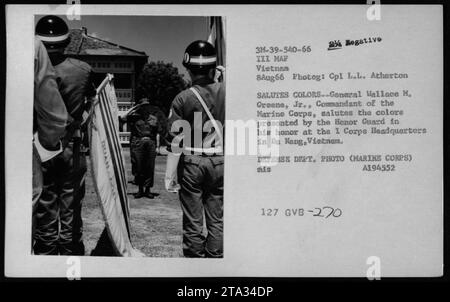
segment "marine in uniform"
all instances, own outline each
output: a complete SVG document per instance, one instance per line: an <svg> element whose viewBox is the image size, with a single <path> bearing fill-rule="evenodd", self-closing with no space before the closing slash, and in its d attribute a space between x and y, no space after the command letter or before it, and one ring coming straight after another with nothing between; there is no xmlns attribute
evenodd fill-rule
<svg viewBox="0 0 450 302"><path fill-rule="evenodd" d="M219 258L223 257L223 172L224 166L223 145L223 129L212 129L208 132L203 132L204 126L210 120L196 93L202 98L209 111L218 124L224 125L225 117L225 88L224 83L213 81L216 70L216 52L214 46L205 41L195 41L188 46L184 55L183 64L187 69L192 81L192 87L181 92L173 100L168 122L170 136L168 139L171 143L168 150L174 152L176 148L181 147L183 151L178 166L179 171L178 178L181 187L179 193L183 217L183 252L185 257L208 257ZM187 121L190 126L190 133L180 141L174 139L181 134L177 125L177 121ZM204 219L205 217L207 235L204 237Z"/></svg>
<svg viewBox="0 0 450 302"><path fill-rule="evenodd" d="M64 135L68 117L67 111L58 89L55 71L51 63L46 50L43 44L39 38L35 37L34 76L34 87L33 150L32 171L33 175L32 180L32 194L33 216L32 231L33 237L36 220L36 206L43 190L43 184L42 165L46 165L47 162L62 152L62 147L61 140Z"/></svg>
<svg viewBox="0 0 450 302"><path fill-rule="evenodd" d="M156 153L156 146L157 134L161 132L159 120L151 111L151 107L148 100L144 98L140 100L138 108L131 114L127 116L127 122L131 124L131 148L134 154L135 166L135 183L139 188L138 192L133 196L136 198L146 197L152 199L159 194L150 191L154 184L154 176Z"/></svg>
<svg viewBox="0 0 450 302"><path fill-rule="evenodd" d="M82 232L81 203L85 193L85 186L84 181L86 170L86 158L80 151L82 137L81 128L84 113L90 105L90 100L96 93L91 79L92 69L87 63L71 58L67 58L64 54L64 50L70 41L68 27L62 19L56 16L45 16L39 20L36 26L36 33L44 43L57 76L58 87L69 115L70 124L66 128L63 144L64 150L62 154L50 160L43 170L44 180L44 189L37 206L37 229L35 235L35 243L34 250L36 254L84 255L84 245L82 239Z"/></svg>

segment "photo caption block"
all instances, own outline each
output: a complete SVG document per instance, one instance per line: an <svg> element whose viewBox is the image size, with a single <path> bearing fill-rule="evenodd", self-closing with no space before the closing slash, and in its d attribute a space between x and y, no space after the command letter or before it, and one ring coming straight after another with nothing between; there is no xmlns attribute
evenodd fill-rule
<svg viewBox="0 0 450 302"><path fill-rule="evenodd" d="M365 276L372 259L379 259L382 276L438 276L442 269L442 141L443 77L442 11L440 6L381 6L381 20L369 21L366 14L368 6L333 6L327 7L304 6L253 9L251 15L229 20L228 118L233 120L256 121L256 135L247 137L251 143L256 142L256 155L248 152L247 156L229 156L226 167L225 218L226 258L241 259L241 273L288 276ZM226 143L235 139L228 127Z"/></svg>

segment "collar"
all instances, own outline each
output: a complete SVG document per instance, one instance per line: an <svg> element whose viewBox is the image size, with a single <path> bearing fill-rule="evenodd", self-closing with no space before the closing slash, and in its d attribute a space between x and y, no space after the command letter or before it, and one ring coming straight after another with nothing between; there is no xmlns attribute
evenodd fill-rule
<svg viewBox="0 0 450 302"><path fill-rule="evenodd" d="M49 57L51 62L53 66L56 66L63 62L67 58L64 54L54 52L56 53L49 53Z"/></svg>
<svg viewBox="0 0 450 302"><path fill-rule="evenodd" d="M195 85L197 85L202 86L214 83L214 80L208 77L203 77L199 78L192 82L193 87Z"/></svg>

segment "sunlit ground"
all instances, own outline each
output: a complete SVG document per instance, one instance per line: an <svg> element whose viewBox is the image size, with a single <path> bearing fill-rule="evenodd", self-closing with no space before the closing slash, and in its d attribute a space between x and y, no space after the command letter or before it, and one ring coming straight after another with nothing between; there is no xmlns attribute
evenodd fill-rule
<svg viewBox="0 0 450 302"><path fill-rule="evenodd" d="M155 179L155 186L152 191L161 194L153 199L143 198L134 200L132 193L137 192L137 187L131 183L127 183L128 187L128 198L130 203L132 240L133 246L143 252L146 256L153 257L182 257L182 214L177 194L167 192L164 187L164 177L166 161L166 156L157 156L156 160ZM84 241L86 248L86 255L89 255L91 251L95 246L105 226L93 184L89 168L89 157L88 160L88 171L86 179L86 196L84 200L82 214L84 225ZM124 153L127 172L128 180L132 180L129 149L125 148Z"/></svg>

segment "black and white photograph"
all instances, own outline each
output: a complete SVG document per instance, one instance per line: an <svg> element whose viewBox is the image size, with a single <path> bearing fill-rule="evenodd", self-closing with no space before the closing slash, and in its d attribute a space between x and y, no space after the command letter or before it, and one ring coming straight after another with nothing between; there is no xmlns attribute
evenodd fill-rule
<svg viewBox="0 0 450 302"><path fill-rule="evenodd" d="M224 125L225 111L225 43L223 18L212 16L112 16L90 15L71 21L66 16L40 15L35 17L35 57L33 141L33 200L32 251L34 255L120 256L223 258L223 148L222 127L203 132L204 124L211 120L214 125ZM187 122L191 130L176 126L181 121Z"/></svg>
<svg viewBox="0 0 450 302"><path fill-rule="evenodd" d="M394 278L441 278L444 274L445 251L444 154L445 87L444 76L444 10L441 4L408 5L371 3L352 5L278 5L116 4L94 5L76 2L67 4L6 5L5 168L5 275L9 278L60 278L71 280L106 278L175 278L182 282L191 278L246 278L258 281L267 278L358 278L368 282ZM224 282L218 287L197 288L184 283L170 294L208 299L215 296L270 296L278 290L271 284L245 288Z"/></svg>

